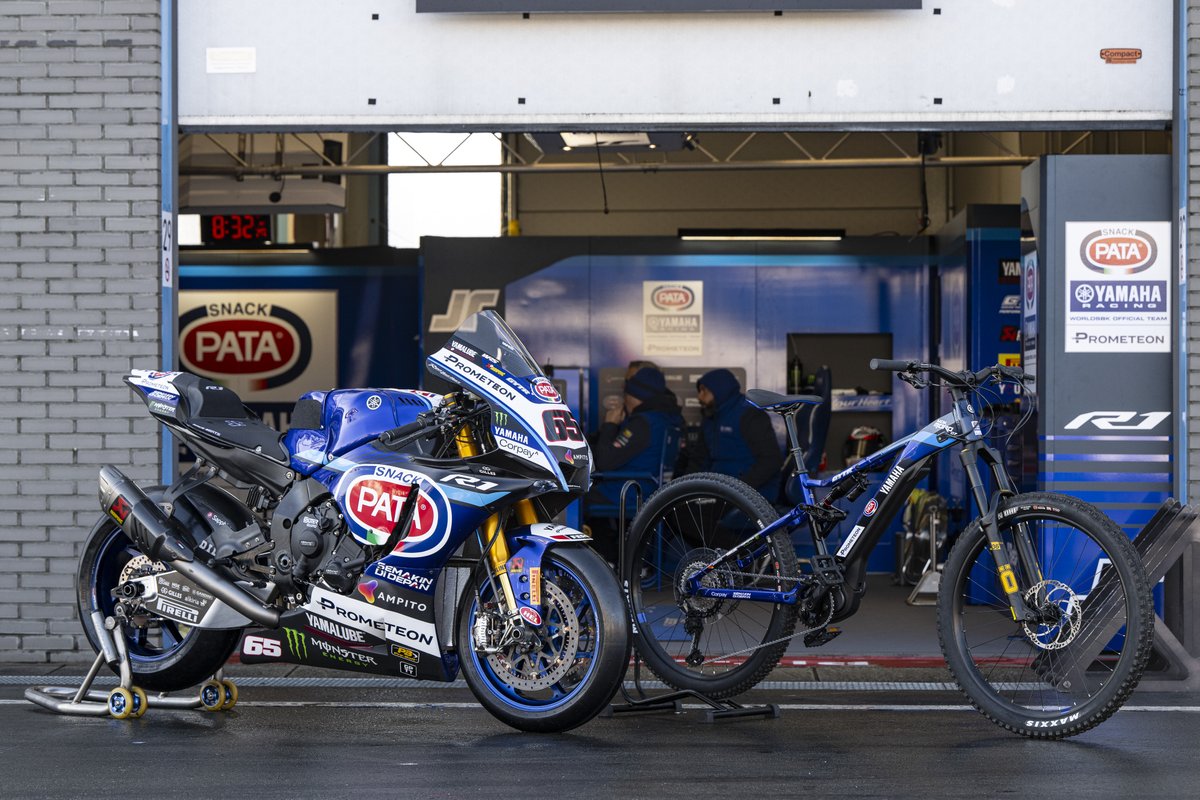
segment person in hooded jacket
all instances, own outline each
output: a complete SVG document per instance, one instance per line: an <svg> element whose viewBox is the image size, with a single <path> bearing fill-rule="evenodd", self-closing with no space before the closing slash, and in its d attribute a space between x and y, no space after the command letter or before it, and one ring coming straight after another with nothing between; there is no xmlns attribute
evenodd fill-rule
<svg viewBox="0 0 1200 800"><path fill-rule="evenodd" d="M773 503L779 494L783 454L768 414L750 403L743 394L737 378L727 369L720 368L705 373L697 382L697 393L704 415L698 449L688 455L686 472L711 471L733 476L755 488Z"/></svg>
<svg viewBox="0 0 1200 800"><path fill-rule="evenodd" d="M603 480L605 472L633 472L657 475L662 462L665 435L669 428L683 429L683 421L675 394L667 389L663 373L655 367L642 367L625 381L623 406L607 411L604 422L592 438L592 462L597 480L587 495L587 502L614 506L618 504L624 480ZM601 530L613 526L592 521L593 534L601 554L615 555L615 547L609 547L608 536L601 536ZM642 488L644 494L654 490L656 486L646 483ZM632 518L632 506L627 513Z"/></svg>

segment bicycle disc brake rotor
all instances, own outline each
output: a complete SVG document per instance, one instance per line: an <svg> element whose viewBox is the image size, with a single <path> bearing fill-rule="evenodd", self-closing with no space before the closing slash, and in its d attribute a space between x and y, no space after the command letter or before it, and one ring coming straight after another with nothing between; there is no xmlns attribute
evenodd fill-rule
<svg viewBox="0 0 1200 800"><path fill-rule="evenodd" d="M543 581L544 624L501 652L489 655L487 659L494 672L505 684L519 691L534 691L546 689L559 682L574 667L580 632L580 622L566 593L552 581Z"/></svg>
<svg viewBox="0 0 1200 800"><path fill-rule="evenodd" d="M722 598L708 597L699 597L692 594L688 584L692 576L698 573L722 555L718 551L706 548L697 548L687 553L680 561L674 588L676 604L692 618L710 618L718 615L724 610L728 601ZM700 586L707 589L734 589L734 577L727 567L721 567L706 573L700 580Z"/></svg>
<svg viewBox="0 0 1200 800"><path fill-rule="evenodd" d="M1037 611L1040 619L1023 623L1022 627L1032 643L1043 650L1055 650L1068 646L1080 632L1082 611L1081 598L1066 584L1052 580L1044 580L1026 591L1023 598L1027 605Z"/></svg>

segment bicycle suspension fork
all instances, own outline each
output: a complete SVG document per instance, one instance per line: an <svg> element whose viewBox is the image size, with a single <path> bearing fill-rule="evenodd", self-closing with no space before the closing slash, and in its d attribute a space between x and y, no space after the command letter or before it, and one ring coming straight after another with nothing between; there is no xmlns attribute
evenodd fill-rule
<svg viewBox="0 0 1200 800"><path fill-rule="evenodd" d="M962 448L959 454L965 470L969 487L981 513L980 521L996 566L1002 589L1007 597L1014 620L1023 621L1035 616L1024 599L1009 557L1009 553L999 529L998 506L1003 499L1016 494L1011 480L1003 468L1003 463L998 451L980 442ZM1013 540L1018 561L1024 568L1026 577L1038 583L1042 580L1034 548L1025 524L1013 526ZM989 499L978 467L979 457L989 464L996 487Z"/></svg>

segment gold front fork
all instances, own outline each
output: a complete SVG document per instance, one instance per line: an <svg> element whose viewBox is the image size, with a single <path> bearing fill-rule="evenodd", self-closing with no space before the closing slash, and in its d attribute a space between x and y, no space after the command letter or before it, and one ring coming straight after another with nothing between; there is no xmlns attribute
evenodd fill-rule
<svg viewBox="0 0 1200 800"><path fill-rule="evenodd" d="M505 613L516 614L517 606L514 593L507 569L507 563L511 555L503 531L500 527L500 516L495 513L483 522L483 542L489 543L486 555L490 569L502 588L505 600ZM479 449L471 426L463 426L456 436L456 444L460 458L468 458L479 454ZM517 501L514 507L517 521L521 526L538 522L535 508L529 499Z"/></svg>

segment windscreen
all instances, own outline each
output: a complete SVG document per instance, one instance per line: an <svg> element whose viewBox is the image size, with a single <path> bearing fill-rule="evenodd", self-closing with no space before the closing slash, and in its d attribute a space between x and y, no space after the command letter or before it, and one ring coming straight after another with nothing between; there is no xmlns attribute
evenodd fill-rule
<svg viewBox="0 0 1200 800"><path fill-rule="evenodd" d="M472 315L456 331L454 338L466 345L486 355L514 377L527 378L543 375L542 370L517 336L500 316L494 310L485 310Z"/></svg>

